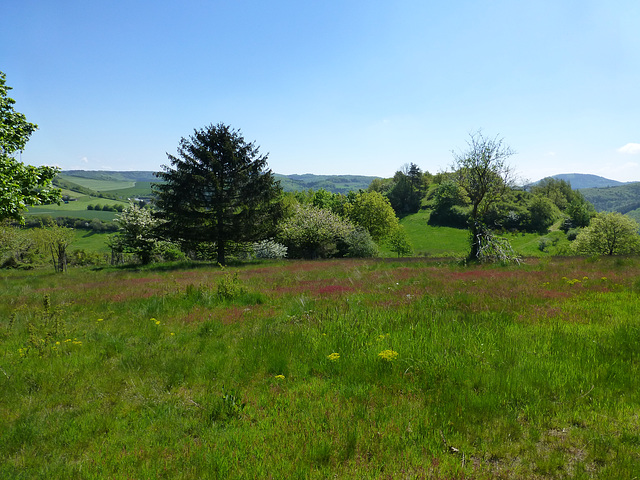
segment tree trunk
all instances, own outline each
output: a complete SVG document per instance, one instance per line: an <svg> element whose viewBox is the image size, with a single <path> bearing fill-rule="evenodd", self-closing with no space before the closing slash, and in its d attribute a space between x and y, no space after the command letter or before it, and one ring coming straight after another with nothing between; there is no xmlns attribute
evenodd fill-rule
<svg viewBox="0 0 640 480"><path fill-rule="evenodd" d="M224 266L225 264L225 246L224 242L219 240L217 244L217 260L220 265Z"/></svg>

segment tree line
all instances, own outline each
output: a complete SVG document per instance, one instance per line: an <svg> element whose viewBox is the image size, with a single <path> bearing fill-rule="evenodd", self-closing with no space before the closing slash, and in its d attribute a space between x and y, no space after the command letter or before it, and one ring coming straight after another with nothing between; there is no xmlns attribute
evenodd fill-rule
<svg viewBox="0 0 640 480"><path fill-rule="evenodd" d="M301 258L368 257L377 255L379 247L384 244L399 255L408 255L413 251L398 218L425 209L430 210L429 223L469 229L470 246L468 261L496 260L509 261L515 257L503 239L495 234L504 231L529 231L542 233L559 220L566 233L573 231L577 253L600 254L630 253L638 250L638 225L622 216L596 215L592 206L565 181L548 179L527 190L514 185L508 159L515 153L498 137L486 137L479 131L471 135L466 150L453 153L452 170L432 175L412 163L404 166L390 179L375 179L366 191L335 194L324 190L284 193L267 165L268 155L261 154L255 142L247 142L240 131L221 123L202 128L181 139L175 155L168 154L169 164L156 174L159 181L153 185L154 208L144 208L132 203L117 215L118 232L109 242L115 259L133 253L144 264L156 259L198 258L214 259L223 266L230 255ZM3 127L0 142L0 220L24 221L22 213L27 206L60 201L60 190L51 186L57 168L25 166L15 158L37 126L13 110L13 100L7 97L4 75L0 73ZM65 240L50 243L55 269L65 270ZM613 244L607 239L593 240L599 236L615 237Z"/></svg>

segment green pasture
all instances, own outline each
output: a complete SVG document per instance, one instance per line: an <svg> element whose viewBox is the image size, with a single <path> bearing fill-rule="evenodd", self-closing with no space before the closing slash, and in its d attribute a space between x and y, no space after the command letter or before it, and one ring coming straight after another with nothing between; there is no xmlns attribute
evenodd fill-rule
<svg viewBox="0 0 640 480"><path fill-rule="evenodd" d="M98 233L88 230L77 229L74 231L75 237L70 247L69 251L80 250L84 250L85 252L98 253L109 253L110 249L107 245L107 240L111 234L107 233Z"/></svg>
<svg viewBox="0 0 640 480"><path fill-rule="evenodd" d="M136 187L136 182L132 181L118 180L104 180L68 175L60 175L60 177L76 184L95 191L104 191L104 192Z"/></svg>
<svg viewBox="0 0 640 480"><path fill-rule="evenodd" d="M62 216L63 217L82 218L90 220L96 218L103 221L113 221L117 212L105 211L87 210L87 205L127 205L127 201L114 200L92 197L85 195L78 195L75 200L67 203L61 202L59 205L55 204L29 207L26 216L33 215L48 215L54 218Z"/></svg>
<svg viewBox="0 0 640 480"><path fill-rule="evenodd" d="M468 230L446 227L436 227L428 224L429 211L421 211L415 214L407 215L400 220L400 224L404 227L408 238L413 247L414 256L463 258L469 253L469 237ZM503 235L509 242L516 253L521 256L528 257L541 257L566 253L569 247L569 243L562 231L553 231L545 235L541 235L533 233L520 233L514 234L508 233ZM391 257L396 256L389 248L383 245L381 251L383 256ZM539 246L542 240L546 245L543 251Z"/></svg>
<svg viewBox="0 0 640 480"><path fill-rule="evenodd" d="M127 188L119 189L116 193L122 198L131 198L150 197L152 194L152 182L143 182L139 181L135 182L135 186Z"/></svg>
<svg viewBox="0 0 640 480"><path fill-rule="evenodd" d="M76 268L58 276L46 270L0 272L0 466L3 479L97 478L246 479L274 478L409 479L628 479L640 477L640 309L637 258L573 259L531 259L519 267L461 266L455 262L354 260L247 263L225 271L209 264L163 264L150 267L95 270Z"/></svg>

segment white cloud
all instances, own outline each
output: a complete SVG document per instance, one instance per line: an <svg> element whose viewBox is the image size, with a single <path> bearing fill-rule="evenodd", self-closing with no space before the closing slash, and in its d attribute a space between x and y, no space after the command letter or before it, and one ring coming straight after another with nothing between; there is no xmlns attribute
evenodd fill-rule
<svg viewBox="0 0 640 480"><path fill-rule="evenodd" d="M618 152L625 154L640 154L640 143L628 143L622 147L617 149Z"/></svg>
<svg viewBox="0 0 640 480"><path fill-rule="evenodd" d="M81 159L82 162L86 164L87 163L89 163L89 161L87 157L85 156L84 155Z"/></svg>

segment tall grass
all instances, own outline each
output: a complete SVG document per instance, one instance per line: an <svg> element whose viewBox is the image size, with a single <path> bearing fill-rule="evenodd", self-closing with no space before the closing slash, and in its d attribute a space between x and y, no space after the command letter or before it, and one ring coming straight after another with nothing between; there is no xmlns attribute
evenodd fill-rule
<svg viewBox="0 0 640 480"><path fill-rule="evenodd" d="M0 299L0 438L0 470L5 478L457 478L632 478L640 473L640 438L638 434L640 317L636 259L598 261L545 259L517 267L462 267L452 264L357 261L290 262L255 264L224 272L216 268L82 271L60 276L39 272L3 272Z"/></svg>

